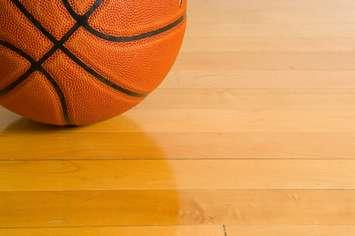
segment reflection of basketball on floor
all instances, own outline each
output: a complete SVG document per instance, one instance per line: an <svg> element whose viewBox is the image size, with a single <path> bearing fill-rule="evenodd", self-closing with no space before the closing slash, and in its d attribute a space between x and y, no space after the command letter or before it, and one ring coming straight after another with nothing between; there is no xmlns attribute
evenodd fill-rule
<svg viewBox="0 0 355 236"><path fill-rule="evenodd" d="M186 23L185 19L186 3L180 0L162 0L158 1L144 0L128 0L124 1L104 0L87 0L83 1L65 0L42 1L38 0L0 0L0 104L19 114L37 121L60 125L84 125L110 118L124 112L142 101L144 97L157 87L166 75L174 62L182 42Z"/></svg>
<svg viewBox="0 0 355 236"><path fill-rule="evenodd" d="M11 170L12 176L17 176L6 185L0 185L0 191L8 188L22 190L31 188L42 191L31 191L27 194L20 190L18 195L11 192L1 194L0 201L2 207L0 213L0 219L5 217L8 221L2 224L11 227L25 226L38 227L45 225L59 227L91 225L96 226L110 225L121 226L166 225L177 225L180 221L180 198L177 192L174 172L164 152L156 141L142 130L138 124L123 115L112 121L104 122L114 127L113 132L98 132L98 125L76 129L60 128L33 122L25 119L15 120L6 127L1 133L3 142L12 145L3 145L0 154L0 160L18 160L12 166ZM33 209L43 212L34 216ZM51 219L66 219L52 223ZM47 181L37 181L33 182L34 179L44 179ZM42 184L47 182L47 187ZM64 136L58 134L62 132Z"/></svg>
<svg viewBox="0 0 355 236"><path fill-rule="evenodd" d="M161 160L166 158L165 154L153 137L147 133L135 122L124 115L114 119L90 126L77 129L73 129L66 127L58 127L39 123L26 119L14 117L9 117L2 122L0 132L3 136L0 143L1 148L0 157L0 161L5 160L10 157L17 160L37 160L41 159L50 160L54 160L63 159L63 156L69 159L80 160L96 159L100 156L100 160L108 159L119 160ZM104 127L110 127L111 132ZM65 136L65 138L61 137L61 134ZM2 111L1 115L4 116Z"/></svg>

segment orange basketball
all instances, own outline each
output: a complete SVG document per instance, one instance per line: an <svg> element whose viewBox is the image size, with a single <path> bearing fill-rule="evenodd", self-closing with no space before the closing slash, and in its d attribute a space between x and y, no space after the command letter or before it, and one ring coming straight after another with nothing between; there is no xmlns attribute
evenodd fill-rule
<svg viewBox="0 0 355 236"><path fill-rule="evenodd" d="M161 83L173 64L181 46L186 26L186 0L15 0L0 0L0 104L10 110L28 118L41 122L58 125L85 125L111 118L126 111L139 103Z"/></svg>

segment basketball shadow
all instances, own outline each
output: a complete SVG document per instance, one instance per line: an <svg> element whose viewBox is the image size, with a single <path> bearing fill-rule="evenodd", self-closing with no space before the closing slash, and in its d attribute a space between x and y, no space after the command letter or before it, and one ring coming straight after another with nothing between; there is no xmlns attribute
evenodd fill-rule
<svg viewBox="0 0 355 236"><path fill-rule="evenodd" d="M149 134L144 132L137 124L125 116L121 116L105 122L89 126L81 127L60 127L38 123L24 118L17 119L6 125L0 133L4 136L0 142L0 147L4 146L0 153L0 159L11 157L18 160L69 159L110 159L143 160L152 159L165 160L165 155L159 146ZM16 146L16 151L8 148Z"/></svg>
<svg viewBox="0 0 355 236"><path fill-rule="evenodd" d="M58 127L56 126L39 123L28 119L23 118L19 118L7 126L3 131L3 133L42 133L55 132L60 131L69 130L72 128L70 127Z"/></svg>
<svg viewBox="0 0 355 236"><path fill-rule="evenodd" d="M4 197L3 206L10 206L3 211L11 215L11 224L3 225L0 220L0 227L26 226L37 227L56 227L89 225L94 226L141 226L178 225L180 208L178 191L174 188L176 182L169 163L159 145L135 123L127 117L122 116L96 126L80 128L60 128L37 123L24 119L18 119L7 126L0 134L2 149L0 153L0 160L12 160L6 167L15 177L16 191L31 189L35 192L27 192L16 197L19 199ZM101 174L100 185L84 191L70 187L65 189L66 183L70 182L73 175L69 173L60 176L59 183L55 181L48 188L38 187L37 183L27 184L29 179L39 177L48 181L55 177L59 167L54 167L56 163L60 166L64 163L73 163L78 166L78 171L85 171L85 178L90 179L90 173L85 170L92 160L99 170L101 165L108 167L107 163L113 164L112 169L120 169L119 165L125 165L128 169L114 178ZM63 218L67 221L52 222L49 226L45 221L39 221L28 206L38 206L38 209L46 209L46 215L50 218ZM18 201L25 203L13 211L10 207ZM57 206L64 202L59 216ZM15 160L16 164L11 169L11 162ZM26 172L29 164L33 170ZM0 219L5 216L0 211ZM37 165L40 173L36 173ZM27 222L33 217L33 222ZM3 186L0 191L7 188ZM114 187L108 189L107 185ZM97 177L97 172L92 174ZM8 178L10 183L12 178ZM120 186L121 182L125 186Z"/></svg>

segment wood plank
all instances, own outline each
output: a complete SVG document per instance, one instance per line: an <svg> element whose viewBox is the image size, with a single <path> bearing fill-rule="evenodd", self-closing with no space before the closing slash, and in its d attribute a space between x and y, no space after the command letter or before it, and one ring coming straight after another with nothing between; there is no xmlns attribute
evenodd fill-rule
<svg viewBox="0 0 355 236"><path fill-rule="evenodd" d="M200 10L202 9L206 11L208 10L213 11L207 8L211 5L218 6L223 9L229 10L230 7L238 8L242 8L246 10L253 9L262 9L266 10L279 9L286 10L284 9L295 10L301 10L312 9L315 7L319 8L315 10L329 9L335 9L343 8L345 9L349 7L354 6L354 2L350 0L340 0L336 2L329 0L309 0L305 1L295 2L291 0L275 0L271 2L267 0L251 0L248 2L241 1L237 1L231 2L227 0L223 0L218 3L204 0L197 0L189 3L191 7L192 7L194 11Z"/></svg>
<svg viewBox="0 0 355 236"><path fill-rule="evenodd" d="M42 127L45 131L59 134L63 131L85 132L94 130L96 132L147 132L173 132L180 133L191 132L208 133L212 132L225 133L248 132L331 132L355 132L355 126L352 125L355 118L355 111L344 108L339 108L320 110L298 110L290 107L286 110L232 110L210 109L168 109L133 110L125 117L117 117L109 121L96 124L92 126L79 128L75 130L71 129L64 129L48 127ZM4 125L5 132L2 137L6 137L6 129L11 130L15 124ZM2 138L2 142L6 142L6 139Z"/></svg>
<svg viewBox="0 0 355 236"><path fill-rule="evenodd" d="M191 24L190 28L188 28L188 37L214 37L216 34L224 38L218 42L222 44L225 37L244 37L273 38L277 37L281 38L286 37L325 37L335 38L350 37L355 37L355 33L354 31L355 27L353 23L345 23L341 24L333 23L334 24L326 23L321 24L319 23L311 23L307 24L301 21L302 22L295 22L287 24L277 23L279 24L264 23L234 22L221 22L213 27L209 24L201 24L195 25Z"/></svg>
<svg viewBox="0 0 355 236"><path fill-rule="evenodd" d="M0 154L0 160L84 160L90 159L111 160L131 160L178 159L200 160L213 159L217 160L222 159L354 159L355 155L355 133L347 132L342 133L334 132L320 133L304 132L267 132L203 133L157 133L153 132L148 134L137 132L120 133L116 132L96 132L89 130L85 132L78 131L68 132L54 132L43 130L31 122L21 120L16 127L6 131L0 138L1 147Z"/></svg>
<svg viewBox="0 0 355 236"><path fill-rule="evenodd" d="M227 89L225 88L246 89L268 89L311 89L315 92L319 89L333 89L336 91L341 88L346 89L351 89L355 88L355 83L353 79L355 75L355 71L351 71L331 70L327 71L317 70L292 70L290 69L274 71L239 70L236 68L226 71L216 71L215 68L206 67L202 69L194 69L190 70L184 69L172 71L169 76L164 82L162 88L168 88L191 89L191 88L214 89ZM161 93L159 89L156 93L157 94Z"/></svg>
<svg viewBox="0 0 355 236"><path fill-rule="evenodd" d="M301 36L293 35L295 36L272 37L273 36L265 37L260 37L254 36L244 37L234 36L228 37L217 35L212 35L208 37L204 36L192 36L185 42L185 46L183 56L185 52L202 52L206 53L227 51L234 52L313 52L349 52L354 50L355 46L353 43L355 37L351 36L347 37L333 36L332 38L328 38L317 36ZM223 40L223 44L219 42Z"/></svg>
<svg viewBox="0 0 355 236"><path fill-rule="evenodd" d="M318 52L244 52L220 51L218 52L186 52L176 64L175 69L178 70L202 70L208 67L216 73L223 71L229 71L237 69L240 71L245 70L263 71L286 70L321 70L325 71L340 70L344 71L349 70L355 70L355 52L328 52L324 51ZM354 24L352 29L355 33L355 26Z"/></svg>
<svg viewBox="0 0 355 236"><path fill-rule="evenodd" d="M167 127L175 125L167 115L165 123L159 120L152 120L149 124L151 131L147 133L138 125L142 122L124 116L116 118L110 121L88 127L73 129L62 129L38 124L22 119L18 120L18 117L2 110L4 119L0 122L3 129L0 136L0 159L4 160L79 159L202 159L273 158L324 159L353 159L355 152L352 147L355 142L354 132L349 132L352 126L343 121L339 122L329 119L325 121L322 116L319 121L311 115L318 111L311 111L309 107L303 111L309 113L306 118L292 117L288 115L277 124L273 123L275 118L265 116L263 121L261 113L271 115L277 112L273 109L268 112L254 112L259 115L258 120L249 122L249 129L261 128L260 132L247 130L247 124L243 125L241 117L234 119L227 117L229 123L212 124L215 122L206 122L201 117L200 128L192 127L195 121L190 119L184 119L179 127L181 130L169 131ZM318 132L309 132L317 126L310 127L311 122L318 125ZM340 100L339 104L334 106L340 107L340 102L351 103L345 94L344 100ZM223 110L214 116L217 120L219 115L229 113ZM344 117L351 122L346 116L350 116L344 106ZM281 129L288 126L293 132L286 132ZM344 132L335 131L337 126L342 126ZM154 115L154 107L145 112ZM164 129L158 125L164 124L168 126ZM270 98L270 110L274 100ZM189 131L182 129L191 126ZM327 103L325 94L323 104ZM279 114L285 115L280 108ZM177 116L184 117L176 111ZM280 128L279 132L271 130ZM243 122L248 122L247 116ZM322 128L319 124L328 126ZM222 127L226 132L221 133ZM265 127L259 127L264 123ZM324 128L329 130L323 132ZM333 128L329 129L332 123ZM144 110L140 112L144 115ZM159 128L164 132L159 132Z"/></svg>
<svg viewBox="0 0 355 236"><path fill-rule="evenodd" d="M67 191L90 190L153 190L157 189L164 190L169 189L173 190L194 189L289 189L355 189L355 160L349 160L219 160L203 160L199 161L189 160L170 161L158 160L146 161L142 160L130 161L95 160L90 161L18 161L0 162L0 191Z"/></svg>
<svg viewBox="0 0 355 236"><path fill-rule="evenodd" d="M283 1L273 1L272 3L264 0L255 0L244 3L240 1L231 2L225 1L213 2L215 1L194 0L196 1L190 1L190 9L193 14L191 14L192 24L200 26L205 23L212 25L219 25L223 23L250 23L254 24L263 23L273 24L308 23L315 23L332 24L336 23L340 25L353 22L354 8L354 3L347 0L335 1L337 2L313 0L309 1L304 5L302 1L295 3L289 0ZM284 28L285 31L290 30L289 28ZM222 38L219 42L223 41Z"/></svg>
<svg viewBox="0 0 355 236"><path fill-rule="evenodd" d="M150 110L132 110L128 116L134 122L145 121L139 124L143 130L147 132L198 132L202 133L209 132L222 132L226 133L235 132L351 132L355 131L355 126L353 126L353 120L355 120L355 111L347 109L321 110L296 110L291 107L286 110L231 110L209 109L176 109L168 110L164 109ZM104 131L112 131L116 126L115 122L110 123L101 123L96 125L97 130ZM129 131L129 127L122 127L122 130L117 129L118 132L125 132Z"/></svg>
<svg viewBox="0 0 355 236"><path fill-rule="evenodd" d="M316 13L324 12L333 10L334 14L344 11L352 11L351 7L355 5L353 1L349 0L340 0L335 2L331 0L315 0L303 1L295 2L291 0L275 0L271 2L266 0L251 0L247 2L241 1L236 1L232 2L225 0L218 2L209 1L203 0L196 0L189 3L191 10L198 13L203 12L211 14L216 10L218 16L223 17L222 10L229 12L236 10L242 11L243 10L247 11L247 12L259 10L260 11L271 12L274 10L286 11L290 11L290 14L300 14L304 11L312 11ZM215 7L215 9L210 9L211 6ZM219 21L215 21L215 23L219 23ZM234 17L238 17L236 14Z"/></svg>
<svg viewBox="0 0 355 236"><path fill-rule="evenodd" d="M333 236L335 235L340 236L344 236L353 235L355 232L355 226L351 225L323 226L317 225L313 226L293 225L267 225L265 226L227 226L227 235L230 236L261 236L259 235L272 236L280 235L297 236L301 235L308 236Z"/></svg>
<svg viewBox="0 0 355 236"><path fill-rule="evenodd" d="M354 4L348 1L342 1L336 4L330 2L310 1L305 4L299 3L295 4L288 1L273 3L266 3L266 1L254 1L244 5L241 1L229 3L225 1L214 2L208 1L198 0L190 3L193 14L190 14L190 29L188 32L184 52L191 51L201 51L205 52L218 51L236 51L240 50L255 51L270 51L275 52L285 50L296 51L300 50L315 51L322 51L334 50L339 51L353 48L351 30L348 30L344 27L350 27L354 20Z"/></svg>
<svg viewBox="0 0 355 236"><path fill-rule="evenodd" d="M238 190L228 190L224 191L208 190L203 191L187 190L177 192L173 190L167 191L97 191L43 192L0 192L0 227L57 227L80 226L102 226L177 225L216 224L239 225L291 224L314 225L344 225L355 224L355 190Z"/></svg>
<svg viewBox="0 0 355 236"><path fill-rule="evenodd" d="M173 89L164 88L148 98L140 108L139 106L139 110L164 109L168 112L172 109L205 109L228 110L281 110L285 112L291 109L296 110L341 110L350 109L355 106L355 89L348 88L346 89L281 89L249 89L245 88L239 89L226 88L220 89L215 88Z"/></svg>
<svg viewBox="0 0 355 236"><path fill-rule="evenodd" d="M134 235L147 236L157 236L155 235L164 236L223 236L221 226L196 226L183 226L151 227L147 226L135 227L88 227L66 228L26 228L4 229L0 229L0 234L8 236L46 236L50 235L61 236L102 236L106 235L115 236L130 236Z"/></svg>

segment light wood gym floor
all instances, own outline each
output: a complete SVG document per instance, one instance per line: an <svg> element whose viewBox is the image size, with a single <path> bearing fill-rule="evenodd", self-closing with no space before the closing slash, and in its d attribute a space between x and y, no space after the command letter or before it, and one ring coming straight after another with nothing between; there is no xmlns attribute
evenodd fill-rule
<svg viewBox="0 0 355 236"><path fill-rule="evenodd" d="M75 129L61 129L40 125L20 118L2 109L0 116L0 236L87 236L91 235L130 236L273 236L277 235L346 236L355 235L355 0L190 0L190 26L181 56L164 84L141 105L123 116L93 126Z"/></svg>

